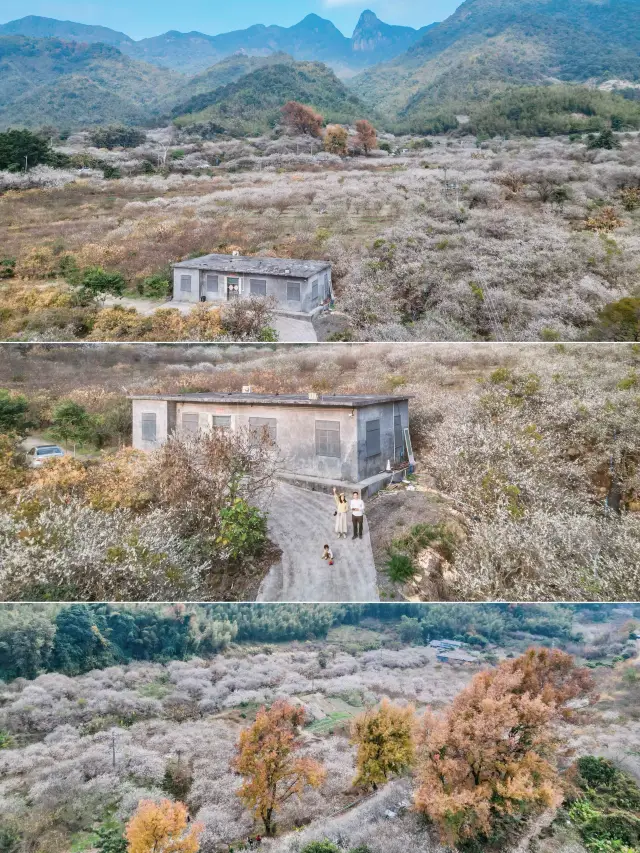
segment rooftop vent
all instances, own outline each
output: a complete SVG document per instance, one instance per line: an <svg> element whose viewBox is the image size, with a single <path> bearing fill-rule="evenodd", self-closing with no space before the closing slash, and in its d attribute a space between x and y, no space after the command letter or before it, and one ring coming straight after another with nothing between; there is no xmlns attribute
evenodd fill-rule
<svg viewBox="0 0 640 853"><path fill-rule="evenodd" d="M242 393L245 394L251 394L253 391L252 386L248 385L246 385L242 387Z"/></svg>

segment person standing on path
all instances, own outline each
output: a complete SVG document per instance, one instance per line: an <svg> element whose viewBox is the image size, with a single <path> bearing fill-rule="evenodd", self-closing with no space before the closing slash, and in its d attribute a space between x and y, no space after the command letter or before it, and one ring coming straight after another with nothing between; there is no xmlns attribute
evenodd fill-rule
<svg viewBox="0 0 640 853"><path fill-rule="evenodd" d="M349 505L343 492L338 494L335 487L333 489L334 500L336 505L335 518L335 531L339 538L346 538L348 530L347 527L347 514L349 509Z"/></svg>
<svg viewBox="0 0 640 853"><path fill-rule="evenodd" d="M363 535L363 519L365 506L357 491L354 490L350 504L352 513L353 535L353 539L359 538L362 539Z"/></svg>

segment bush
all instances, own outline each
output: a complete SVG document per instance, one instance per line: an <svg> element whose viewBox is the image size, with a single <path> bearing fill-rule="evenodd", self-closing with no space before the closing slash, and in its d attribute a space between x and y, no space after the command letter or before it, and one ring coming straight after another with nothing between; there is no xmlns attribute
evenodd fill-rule
<svg viewBox="0 0 640 853"><path fill-rule="evenodd" d="M137 147L145 142L147 138L146 133L138 129L121 125L113 125L113 126L102 128L97 128L91 132L90 136L91 140L96 147L111 149L118 147L129 148L133 148Z"/></svg>
<svg viewBox="0 0 640 853"><path fill-rule="evenodd" d="M90 293L94 296L105 296L109 294L121 296L126 287L126 281L121 273L114 271L110 272L105 270L101 267L96 267L89 267L84 270L81 277L81 284L82 288Z"/></svg>
<svg viewBox="0 0 640 853"><path fill-rule="evenodd" d="M238 559L242 557L255 555L260 552L266 542L267 526L266 516L256 508L251 506L243 499L237 498L232 505L221 510L220 517L221 521L220 532L217 542L228 550L231 559Z"/></svg>
<svg viewBox="0 0 640 853"><path fill-rule="evenodd" d="M327 840L315 841L308 844L302 848L301 853L340 853L340 850L337 845Z"/></svg>
<svg viewBox="0 0 640 853"><path fill-rule="evenodd" d="M155 274L144 279L138 287L139 292L144 296L154 299L167 299L171 292L171 284L167 276L160 274Z"/></svg>
<svg viewBox="0 0 640 853"><path fill-rule="evenodd" d="M0 279L9 279L15 276L16 258L2 258L0 261Z"/></svg>
<svg viewBox="0 0 640 853"><path fill-rule="evenodd" d="M598 340L626 342L640 342L640 298L630 296L608 304L599 312L598 319L593 331L593 336Z"/></svg>
<svg viewBox="0 0 640 853"><path fill-rule="evenodd" d="M414 574L415 570L412 559L407 554L400 554L396 553L391 555L386 565L389 578L394 582L402 583L406 581Z"/></svg>
<svg viewBox="0 0 640 853"><path fill-rule="evenodd" d="M10 129L0 134L0 170L19 171L32 168L40 164L47 164L53 154L48 140L37 134L25 129L19 130Z"/></svg>

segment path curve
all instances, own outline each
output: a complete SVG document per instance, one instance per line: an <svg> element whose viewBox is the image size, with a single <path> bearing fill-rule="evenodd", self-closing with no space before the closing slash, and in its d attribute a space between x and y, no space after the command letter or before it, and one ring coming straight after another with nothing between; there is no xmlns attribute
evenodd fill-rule
<svg viewBox="0 0 640 853"><path fill-rule="evenodd" d="M262 583L258 595L257 601L306 602L378 602L379 597L376 585L376 572L366 519L363 539L353 541L351 528L347 539L338 539L334 531L334 503L331 495L310 491L285 483L277 483L268 507L268 526L270 537L282 550L282 560L272 568ZM330 543L334 554L334 565L330 566L321 557L324 543Z"/></svg>

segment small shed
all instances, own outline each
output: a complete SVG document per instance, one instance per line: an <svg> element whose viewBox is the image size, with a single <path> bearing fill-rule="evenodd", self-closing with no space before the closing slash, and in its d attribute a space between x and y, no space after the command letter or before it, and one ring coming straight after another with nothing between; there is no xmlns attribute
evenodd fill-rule
<svg viewBox="0 0 640 853"><path fill-rule="evenodd" d="M312 313L332 298L332 265L326 261L284 259L265 257L216 254L211 254L181 261L173 265L173 301L224 303L237 299L244 299L252 297L273 297L279 310L295 313Z"/></svg>

